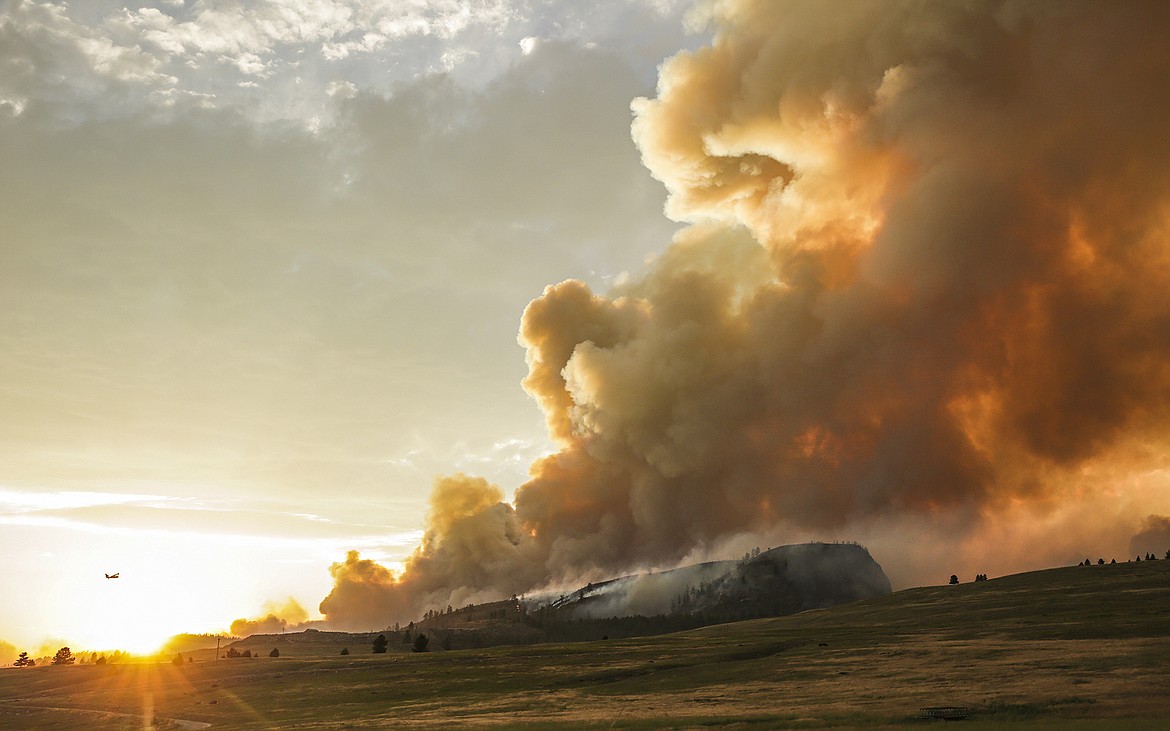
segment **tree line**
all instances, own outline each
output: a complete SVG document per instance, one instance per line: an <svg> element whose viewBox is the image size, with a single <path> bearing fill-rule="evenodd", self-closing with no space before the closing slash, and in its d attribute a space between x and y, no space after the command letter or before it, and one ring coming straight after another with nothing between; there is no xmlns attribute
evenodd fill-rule
<svg viewBox="0 0 1170 731"><path fill-rule="evenodd" d="M30 657L28 651L22 651L12 665L16 667L35 667L39 665L51 665L55 666L79 664L92 664L96 665L115 664L129 661L133 656L126 652L120 651L113 651L108 655L95 652L87 654L74 655L70 647L64 645L52 656L46 656L39 658Z"/></svg>

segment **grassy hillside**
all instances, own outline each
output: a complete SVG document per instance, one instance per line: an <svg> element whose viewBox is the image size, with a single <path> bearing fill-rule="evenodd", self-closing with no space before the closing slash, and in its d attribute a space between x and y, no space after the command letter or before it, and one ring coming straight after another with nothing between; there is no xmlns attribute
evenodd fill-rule
<svg viewBox="0 0 1170 731"><path fill-rule="evenodd" d="M54 667L0 671L0 727L7 729L143 729L184 727L166 719L202 722L221 729L304 729L503 726L535 728L583 727L898 728L913 724L922 707L964 706L971 715L959 728L1166 728L1170 704L1170 560L1115 565L1061 568L954 586L921 588L836 608L634 640L510 647L443 653L370 655L365 647L350 656L260 658L172 665Z"/></svg>

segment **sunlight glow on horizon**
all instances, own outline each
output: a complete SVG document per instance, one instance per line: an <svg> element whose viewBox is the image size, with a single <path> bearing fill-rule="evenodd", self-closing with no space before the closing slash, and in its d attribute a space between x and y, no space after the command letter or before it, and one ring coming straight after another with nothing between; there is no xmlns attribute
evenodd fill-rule
<svg viewBox="0 0 1170 731"><path fill-rule="evenodd" d="M276 593L295 597L310 613L310 620L318 618L317 605L332 583L327 568L344 555L344 548L355 544L356 537L309 537L195 533L131 527L111 527L57 518L21 515L0 517L0 556L20 553L34 558L13 578L14 586L34 586L43 603L38 607L14 602L0 631L0 640L31 650L39 646L69 646L76 652L124 650L138 655L154 653L174 635L228 633L233 620L263 616L265 603ZM420 537L420 531L407 531L400 535L380 536L367 542L367 549L390 560L404 558ZM265 568L262 579L251 573L253 566ZM117 579L104 579L106 574L120 573Z"/></svg>
<svg viewBox="0 0 1170 731"><path fill-rule="evenodd" d="M74 616L71 626L61 633L66 643L77 653L81 652L122 650L136 655L149 655L157 652L174 636L180 634L227 634L226 630L210 623L201 626L201 618L217 611L214 605L214 595L204 597L197 591L186 592L180 601L166 597L155 584L146 582L140 576L132 575L113 579L100 578L81 590L85 596L86 611ZM229 619L221 624L225 629Z"/></svg>

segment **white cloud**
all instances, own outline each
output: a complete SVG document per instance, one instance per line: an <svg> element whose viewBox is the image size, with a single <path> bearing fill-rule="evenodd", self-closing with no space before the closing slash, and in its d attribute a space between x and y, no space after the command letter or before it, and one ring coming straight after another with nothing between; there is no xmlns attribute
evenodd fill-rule
<svg viewBox="0 0 1170 731"><path fill-rule="evenodd" d="M629 54L651 82L657 62L679 46L684 0L599 0L586 6L567 0L539 4L526 0L305 0L219 1L199 3L163 2L133 9L121 8L106 14L61 3L19 2L0 12L0 62L5 69L0 78L0 105L12 116L36 99L50 101L71 117L126 113L156 104L179 111L183 99L202 106L240 109L258 122L287 121L328 126L333 110L323 103L326 85L342 76L360 91L386 95L426 74L444 73L471 87L483 88L536 48L539 39ZM160 95L154 92L172 87L177 93Z"/></svg>
<svg viewBox="0 0 1170 731"><path fill-rule="evenodd" d="M348 58L351 54L360 53L369 54L382 48L388 40L387 36L374 32L367 32L357 39L338 42L327 42L323 44L321 49L322 57L329 62Z"/></svg>
<svg viewBox="0 0 1170 731"><path fill-rule="evenodd" d="M109 82L133 82L143 84L167 83L169 79L161 70L161 61L135 44L116 43L103 28L87 26L70 19L67 6L47 3L20 2L12 4L0 13L0 69L0 93L19 98L50 98L61 101L76 97L92 99L104 92Z"/></svg>
<svg viewBox="0 0 1170 731"><path fill-rule="evenodd" d="M27 104L27 98L0 97L0 109L14 117L22 114Z"/></svg>
<svg viewBox="0 0 1170 731"><path fill-rule="evenodd" d="M268 69L268 64L262 60L259 56L253 53L248 52L239 54L227 60L239 69L241 73L248 75L263 76Z"/></svg>
<svg viewBox="0 0 1170 731"><path fill-rule="evenodd" d="M354 97L357 93L357 88L352 82L344 81L335 81L329 83L326 87L326 93L330 96L335 96L341 99L346 99Z"/></svg>

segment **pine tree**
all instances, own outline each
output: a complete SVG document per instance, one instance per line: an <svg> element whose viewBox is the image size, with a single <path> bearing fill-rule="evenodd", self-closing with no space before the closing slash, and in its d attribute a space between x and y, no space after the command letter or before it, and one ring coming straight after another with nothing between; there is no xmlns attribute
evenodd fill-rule
<svg viewBox="0 0 1170 731"><path fill-rule="evenodd" d="M69 647L66 646L59 649L52 659L52 665L67 665L75 663L75 659Z"/></svg>
<svg viewBox="0 0 1170 731"><path fill-rule="evenodd" d="M372 647L373 649L373 653L378 654L386 653L388 646L388 641L384 634L380 634L377 638L374 639Z"/></svg>
<svg viewBox="0 0 1170 731"><path fill-rule="evenodd" d="M412 649L413 652L426 652L429 642L428 636L420 632L416 637Z"/></svg>

